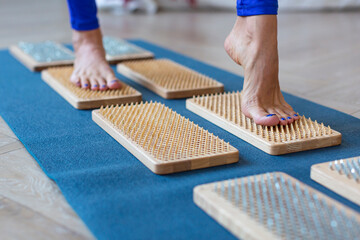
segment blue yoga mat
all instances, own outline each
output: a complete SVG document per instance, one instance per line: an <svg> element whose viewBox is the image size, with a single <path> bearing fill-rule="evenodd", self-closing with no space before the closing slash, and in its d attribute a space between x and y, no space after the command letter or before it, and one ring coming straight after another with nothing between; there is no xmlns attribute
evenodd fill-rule
<svg viewBox="0 0 360 240"><path fill-rule="evenodd" d="M120 79L143 93L144 100L162 102L216 135L225 140L238 149L240 153L240 163L217 167L163 176L155 175L118 143L91 120L91 111L76 110L41 80L40 74L31 72L11 56L8 51L0 51L0 114L36 160L48 176L56 182L67 200L97 238L106 239L234 239L234 237L194 204L192 192L195 185L232 178L275 171L285 172L359 212L360 207L350 202L318 184L310 179L310 168L312 164L360 155L360 120L348 115L285 93L286 100L300 113L325 123L344 135L341 146L327 148L279 156L271 156L254 147L187 110L185 106L185 100L165 100L139 85L118 74ZM144 41L134 40L132 42L155 53L157 58L168 58L201 72L224 83L226 91L241 90L243 81L241 77Z"/></svg>

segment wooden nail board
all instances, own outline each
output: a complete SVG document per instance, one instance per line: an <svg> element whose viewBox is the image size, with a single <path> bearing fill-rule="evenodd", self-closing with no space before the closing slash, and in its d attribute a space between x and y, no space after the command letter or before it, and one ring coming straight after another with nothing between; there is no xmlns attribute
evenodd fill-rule
<svg viewBox="0 0 360 240"><path fill-rule="evenodd" d="M45 82L74 107L78 109L91 109L98 108L104 105L121 104L135 102L140 102L142 98L141 94L133 88L126 84L121 82L122 88L118 89L102 91L96 91L88 89L84 89L77 86L70 82L70 77L73 71L73 67L55 67L42 71L42 78Z"/></svg>
<svg viewBox="0 0 360 240"><path fill-rule="evenodd" d="M337 160L318 164L313 165L311 168L311 178L315 181L321 184L342 196L350 200L359 205L360 205L360 157L350 158Z"/></svg>
<svg viewBox="0 0 360 240"><path fill-rule="evenodd" d="M151 52L135 45L130 43L129 42L122 39L119 39L107 36L103 36L103 42L104 48L106 52L106 60L111 64L116 64L123 61L132 60L146 59L153 58L154 54Z"/></svg>
<svg viewBox="0 0 360 240"><path fill-rule="evenodd" d="M360 235L360 217L359 213L330 198L318 191L308 186L284 173L275 172L205 184L194 187L194 202L211 217L237 237L241 239L263 240L298 239L309 239L326 240L330 239L345 240L357 239Z"/></svg>
<svg viewBox="0 0 360 240"><path fill-rule="evenodd" d="M253 120L245 116L241 111L241 93L237 92L197 96L186 100L186 108L240 138L267 153L273 155L278 155L320 148L337 145L341 144L341 134L331 128L303 116L298 120L289 125L281 126L279 125L271 127L263 126L255 124Z"/></svg>
<svg viewBox="0 0 360 240"><path fill-rule="evenodd" d="M75 53L63 45L56 42L47 40L42 42L19 42L18 44L10 46L9 50L14 57L32 71L40 71L50 67L61 66L66 66L73 65L75 57ZM155 57L153 53L147 50L141 48L124 40L106 36L103 36L103 43L106 53L106 60L111 64L115 64L127 60L147 59Z"/></svg>
<svg viewBox="0 0 360 240"><path fill-rule="evenodd" d="M72 65L75 57L71 50L56 42L50 41L46 41L42 42L36 43L21 42L16 45L13 45L9 47L10 52L15 58L32 71L40 71L49 67L59 66L63 66Z"/></svg>
<svg viewBox="0 0 360 240"><path fill-rule="evenodd" d="M142 85L164 98L169 99L192 97L193 95L223 92L224 88L223 84L218 82L215 80L193 70L167 59L153 59L151 60L145 60L124 62L117 65L118 72Z"/></svg>
<svg viewBox="0 0 360 240"><path fill-rule="evenodd" d="M93 110L92 117L95 122L152 171L157 174L166 174L197 169L239 162L239 151L229 144L210 133L164 105L156 102L141 103L102 107L98 110Z"/></svg>

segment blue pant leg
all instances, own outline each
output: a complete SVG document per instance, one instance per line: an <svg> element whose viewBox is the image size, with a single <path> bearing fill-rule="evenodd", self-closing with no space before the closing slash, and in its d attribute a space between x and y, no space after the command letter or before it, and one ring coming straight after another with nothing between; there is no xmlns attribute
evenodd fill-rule
<svg viewBox="0 0 360 240"><path fill-rule="evenodd" d="M278 11L278 0L237 0L237 15L240 16L265 15L277 15Z"/></svg>
<svg viewBox="0 0 360 240"><path fill-rule="evenodd" d="M99 24L97 16L97 8L95 0L67 0L70 16L71 27L76 30L80 31L84 31L93 30L99 28Z"/></svg>

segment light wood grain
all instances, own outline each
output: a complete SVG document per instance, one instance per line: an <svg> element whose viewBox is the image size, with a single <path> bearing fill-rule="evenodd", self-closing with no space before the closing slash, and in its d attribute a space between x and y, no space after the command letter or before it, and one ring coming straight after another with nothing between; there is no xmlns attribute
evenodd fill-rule
<svg viewBox="0 0 360 240"><path fill-rule="evenodd" d="M133 105L112 106L92 111L92 118L95 122L152 171L157 174L167 174L233 163L239 161L238 150L197 125L196 125L162 104L149 102Z"/></svg>
<svg viewBox="0 0 360 240"><path fill-rule="evenodd" d="M217 81L168 59L157 59L153 60L133 61L118 64L117 71L127 77L135 81L166 99L184 98L193 96L194 95L223 92L224 88L223 84L218 82Z"/></svg>
<svg viewBox="0 0 360 240"><path fill-rule="evenodd" d="M15 140L9 137L7 137L10 142L11 140L11 142L7 144L0 147L0 154L4 154L15 150L23 148L23 147L22 143L18 140L12 141Z"/></svg>
<svg viewBox="0 0 360 240"><path fill-rule="evenodd" d="M65 200L56 184L48 178L36 162L24 148L20 149L11 151L0 155L0 193L8 198L21 204L41 214L52 221L65 226L80 235L88 239L94 238L84 225ZM44 233L48 232L43 229Z"/></svg>
<svg viewBox="0 0 360 240"><path fill-rule="evenodd" d="M26 53L16 45L12 45L9 49L11 54L25 66L32 71L40 71L49 67L62 66L72 65L73 64L73 60L52 61L50 62L39 62ZM60 44L56 42L56 46L61 50L68 53L73 54L73 52L68 49Z"/></svg>
<svg viewBox="0 0 360 240"><path fill-rule="evenodd" d="M275 192L273 200L268 186L265 194L261 189L261 178L267 179L267 174L253 176L228 180L200 185L195 187L193 193L195 203L203 210L220 224L240 239L245 239L260 240L267 239L271 240L280 239L312 239L310 232L317 231L322 228L325 230L329 228L332 223L332 218L323 218L320 211L325 211L334 207L338 212L343 211L349 218L354 217L360 227L360 214L327 196L284 173L270 173L271 187L275 191L281 191L281 199ZM292 188L294 189L297 183L303 194L306 189L310 196L316 195L319 202L326 202L328 206L322 205L318 212L304 211L300 203L291 205L284 199L289 198L294 201L301 201L305 199L295 199L288 189L282 187L278 188L274 182L274 175L278 178L283 177L286 183L290 182ZM283 217L287 218L291 215L292 221L298 222L307 219L314 219L322 221L321 225L309 225L305 227L299 223L290 230L288 235L285 236L279 233L276 224L279 227L286 225L289 220ZM244 207L242 201L243 197L255 205L254 215L252 215L252 210L249 203ZM342 231L351 231L352 236L357 232L349 226L345 229L346 226L342 225ZM248 181L251 181L251 194L246 187L243 192L242 186L248 186ZM270 228L265 220L274 219ZM262 204L270 204L268 205L256 205L260 200ZM277 201L275 205L269 203L273 201ZM325 235L320 235L321 239L325 239ZM339 239L339 235L333 237L333 239ZM262 215L261 216L258 209L262 209ZM260 190L256 190L255 183ZM282 211L286 211L286 215L283 215ZM342 239L347 238L342 234ZM300 232L300 227L304 228ZM234 196L238 193L238 197Z"/></svg>
<svg viewBox="0 0 360 240"><path fill-rule="evenodd" d="M74 232L62 225L58 224L36 212L26 207L0 195L0 239L5 240L23 239L36 240L49 239L60 240L64 239L75 240L86 239L85 237L78 234L79 233Z"/></svg>
<svg viewBox="0 0 360 240"><path fill-rule="evenodd" d="M17 139L17 138L13 132L9 127L1 116L0 117L0 134L8 136L11 138Z"/></svg>
<svg viewBox="0 0 360 240"><path fill-rule="evenodd" d="M103 105L121 104L125 103L138 102L142 100L142 94L134 89L128 85L122 82L122 87L118 89L102 91L96 91L88 89L83 89L76 86L70 82L70 77L73 71L73 67L56 67L58 68L53 68L42 71L41 75L43 80L75 108L80 109L89 109L98 108Z"/></svg>
<svg viewBox="0 0 360 240"><path fill-rule="evenodd" d="M356 181L351 175L347 176L342 172L341 174L334 169L329 168L329 162L313 165L311 168L311 178L315 181L321 184L342 196L354 202L360 206L360 178ZM345 162L356 158L349 158L347 159L343 159ZM330 161L333 163L336 161Z"/></svg>
<svg viewBox="0 0 360 240"><path fill-rule="evenodd" d="M303 115L300 119L289 125L283 126L266 127L255 124L253 120L245 116L241 111L241 93L237 92L227 93L217 95L195 96L191 99L186 99L186 108L238 137L269 154L274 155L278 155L308 150L337 145L341 144L341 134L338 132L316 122L311 121L311 119L306 119Z"/></svg>

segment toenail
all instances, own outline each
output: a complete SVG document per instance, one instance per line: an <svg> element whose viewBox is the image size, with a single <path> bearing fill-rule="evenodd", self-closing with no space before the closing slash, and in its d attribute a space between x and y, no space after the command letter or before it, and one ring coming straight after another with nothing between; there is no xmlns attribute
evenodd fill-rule
<svg viewBox="0 0 360 240"><path fill-rule="evenodd" d="M95 84L94 86L93 84L93 87L97 87L99 86Z"/></svg>
<svg viewBox="0 0 360 240"><path fill-rule="evenodd" d="M287 119L293 119L291 117L287 117Z"/></svg>
<svg viewBox="0 0 360 240"><path fill-rule="evenodd" d="M105 86L107 85L102 85L103 88L107 87Z"/></svg>
<svg viewBox="0 0 360 240"><path fill-rule="evenodd" d="M265 117L270 117L275 115L277 114L269 114Z"/></svg>
<svg viewBox="0 0 360 240"><path fill-rule="evenodd" d="M281 120L287 120L285 118L281 118Z"/></svg>
<svg viewBox="0 0 360 240"><path fill-rule="evenodd" d="M112 80L111 83L115 82L119 82L119 80Z"/></svg>
<svg viewBox="0 0 360 240"><path fill-rule="evenodd" d="M296 117L299 115L295 114L293 115Z"/></svg>
<svg viewBox="0 0 360 240"><path fill-rule="evenodd" d="M84 84L85 87L89 86L87 85L89 84Z"/></svg>

